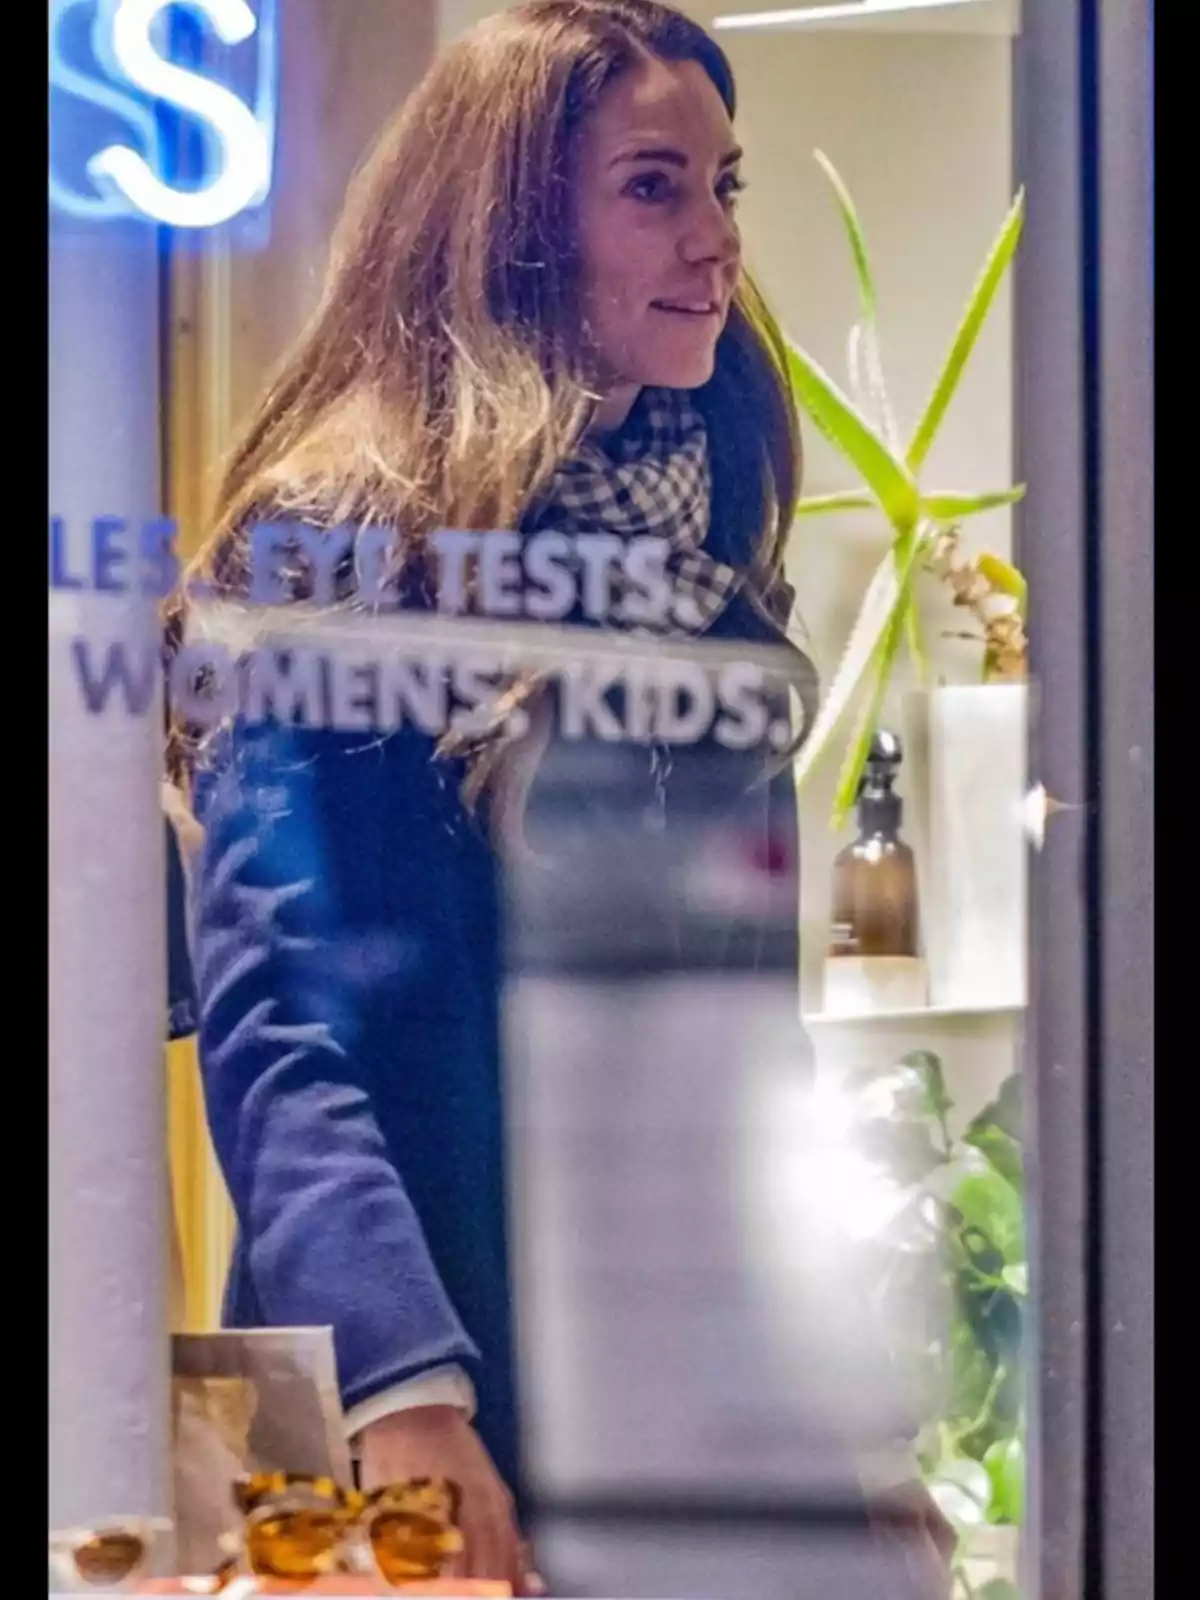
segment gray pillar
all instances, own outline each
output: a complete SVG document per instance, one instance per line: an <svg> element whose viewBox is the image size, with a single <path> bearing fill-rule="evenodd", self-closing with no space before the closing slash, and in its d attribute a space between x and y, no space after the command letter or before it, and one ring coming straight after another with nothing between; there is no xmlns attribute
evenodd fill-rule
<svg viewBox="0 0 1200 1600"><path fill-rule="evenodd" d="M1037 1325L1032 1372L1033 1439L1027 1521L1031 1600L1072 1600L1094 1593L1139 1600L1154 1590L1153 1567L1153 509L1153 10L1151 0L1043 0L1027 6L1018 52L1021 173L1030 190L1029 226L1022 250L1018 364L1026 540L1021 553L1030 584L1032 645L1040 698L1032 769L1055 797L1087 806L1052 824L1034 876L1033 1001L1027 1065L1033 1090L1031 1262Z"/></svg>
<svg viewBox="0 0 1200 1600"><path fill-rule="evenodd" d="M1030 772L1055 799L1079 805L1088 800L1088 734L1085 425L1080 105L1079 0L1027 3L1015 55L1016 151L1019 181L1027 186L1027 222L1017 266L1017 478L1029 486L1019 520L1018 557L1029 581L1033 686ZM1027 1166L1033 1319L1027 1356L1030 1412L1027 1490L1022 1540L1023 1592L1032 1600L1082 1600L1087 1529L1088 1357L1089 1148L1087 810L1064 812L1049 821L1045 849L1035 859L1031 876L1030 1004L1023 1054L1027 1101Z"/></svg>
<svg viewBox="0 0 1200 1600"><path fill-rule="evenodd" d="M168 1179L164 1068L165 957L163 827L158 788L162 720L158 684L140 715L119 701L98 716L87 711L77 676L72 641L84 638L97 661L110 643L122 641L134 664L155 639L154 602L145 598L52 591L50 598L49 1125L50 1519L55 1528L113 1514L169 1513ZM120 237L94 226L83 233L52 230L50 258L50 509L67 521L72 566L84 566L91 520L102 513L143 521L159 507L158 300L154 233Z"/></svg>
<svg viewBox="0 0 1200 1600"><path fill-rule="evenodd" d="M1098 9L1098 61L1101 96L1099 171L1100 404L1101 408L1099 663L1101 697L1099 850L1104 900L1099 983L1101 1044L1100 1317L1103 1358L1101 1415L1103 1491L1097 1508L1106 1590L1115 1599L1154 1594L1154 563L1153 0L1103 0Z"/></svg>

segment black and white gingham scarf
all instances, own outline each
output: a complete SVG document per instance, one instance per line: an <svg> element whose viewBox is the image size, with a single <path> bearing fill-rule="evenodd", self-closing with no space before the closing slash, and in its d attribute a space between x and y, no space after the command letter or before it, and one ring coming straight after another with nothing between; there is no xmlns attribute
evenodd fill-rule
<svg viewBox="0 0 1200 1600"><path fill-rule="evenodd" d="M709 529L711 481L705 420L687 390L644 387L608 452L585 439L559 467L525 523L527 533L551 529L571 535L604 531L625 538L660 536L670 543L665 567L675 593L668 628L691 634L703 633L727 605L742 581L735 569L714 559L704 548Z"/></svg>

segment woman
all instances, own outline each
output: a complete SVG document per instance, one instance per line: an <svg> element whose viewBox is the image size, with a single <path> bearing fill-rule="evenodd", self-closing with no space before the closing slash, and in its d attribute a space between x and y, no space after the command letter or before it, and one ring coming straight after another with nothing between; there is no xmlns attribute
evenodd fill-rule
<svg viewBox="0 0 1200 1600"><path fill-rule="evenodd" d="M252 526L291 517L310 530L387 529L394 595L410 606L434 605L444 572L436 529L601 532L661 543L675 599L670 625L694 635L780 644L790 599L780 573L800 475L797 425L775 326L742 266L735 210L740 181L731 69L714 41L676 11L639 0L538 0L486 20L442 55L406 104L349 197L322 303L235 452L199 572L224 595L252 590ZM535 714L523 741L497 720L468 746L406 725L381 737L238 721L201 752L176 743L177 772L188 766L205 841L191 868L200 1050L211 1128L240 1222L225 1314L231 1324L332 1324L344 1401L367 1483L436 1470L462 1483L469 1572L524 1581L510 1490L517 1471L503 1196L498 1007L500 956L495 847L502 821L535 802L540 755L553 749L553 694L523 678L508 697ZM758 747L723 788L769 829L768 805L792 805L788 783L754 787L770 752ZM341 563L338 594L353 608L362 567ZM291 594L314 594L313 565L296 558ZM698 763L697 783L717 785L712 764Z"/></svg>

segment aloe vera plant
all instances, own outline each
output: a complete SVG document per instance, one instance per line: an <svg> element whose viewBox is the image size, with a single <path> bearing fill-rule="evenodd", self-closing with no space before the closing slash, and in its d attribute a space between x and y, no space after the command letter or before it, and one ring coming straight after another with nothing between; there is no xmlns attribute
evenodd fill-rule
<svg viewBox="0 0 1200 1600"><path fill-rule="evenodd" d="M889 682L903 648L910 651L924 680L929 668L917 601L917 580L923 571L951 587L956 603L971 611L984 636L984 681L1021 679L1025 674L1025 582L1017 570L994 554L968 560L958 537L960 521L984 511L1016 503L1023 495L1022 485L969 495L928 490L920 483L920 473L1019 243L1024 215L1024 192L1019 192L989 253L929 399L907 446L901 440L885 388L876 317L876 292L863 230L849 191L828 159L818 151L816 158L831 185L847 234L858 282L860 317L850 337L850 397L797 343L787 340L789 372L799 407L853 467L864 485L861 490L801 499L797 514L806 517L873 508L881 512L891 529L891 545L869 582L844 650L796 765L797 784L806 781L835 737L854 714L835 794L833 822L840 827L853 805Z"/></svg>

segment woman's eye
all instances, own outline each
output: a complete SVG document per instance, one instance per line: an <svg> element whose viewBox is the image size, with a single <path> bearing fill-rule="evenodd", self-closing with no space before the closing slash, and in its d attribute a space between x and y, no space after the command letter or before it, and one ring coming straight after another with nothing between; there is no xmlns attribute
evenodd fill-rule
<svg viewBox="0 0 1200 1600"><path fill-rule="evenodd" d="M653 201L666 199L670 192L670 182L663 173L644 173L633 178L627 186L626 192L640 200Z"/></svg>
<svg viewBox="0 0 1200 1600"><path fill-rule="evenodd" d="M745 180L736 176L730 176L722 181L718 188L718 194L721 201L731 209L736 206L738 197L747 187Z"/></svg>
<svg viewBox="0 0 1200 1600"><path fill-rule="evenodd" d="M626 193L639 200L652 203L666 201L674 194L674 185L664 173L644 173L633 178L626 187ZM737 197L746 187L745 181L736 175L728 175L720 180L717 187L717 194L721 203L731 209L736 205Z"/></svg>

